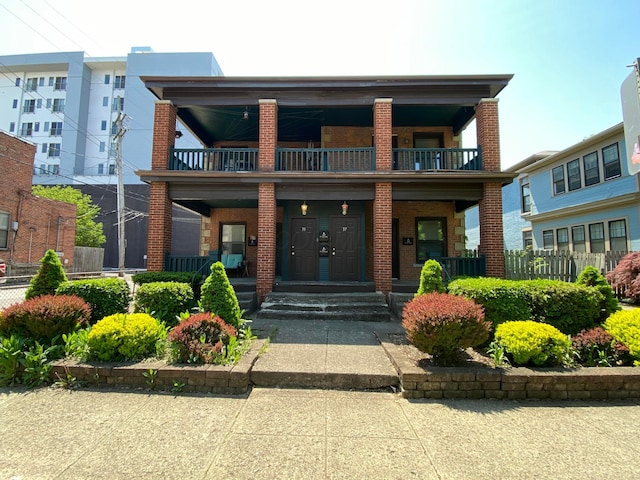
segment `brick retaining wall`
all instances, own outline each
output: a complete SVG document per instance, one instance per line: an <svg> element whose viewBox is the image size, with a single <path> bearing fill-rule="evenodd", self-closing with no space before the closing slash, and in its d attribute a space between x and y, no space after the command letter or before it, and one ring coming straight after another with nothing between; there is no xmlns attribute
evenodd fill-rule
<svg viewBox="0 0 640 480"><path fill-rule="evenodd" d="M406 398L455 399L479 399L483 398L516 400L529 399L573 399L577 400L600 399L621 399L640 398L640 369L632 367L581 367L573 369L533 369L518 367L501 368L463 367L436 367L422 368L415 365L402 351L402 347L387 341L380 341L399 374L402 395Z"/></svg>

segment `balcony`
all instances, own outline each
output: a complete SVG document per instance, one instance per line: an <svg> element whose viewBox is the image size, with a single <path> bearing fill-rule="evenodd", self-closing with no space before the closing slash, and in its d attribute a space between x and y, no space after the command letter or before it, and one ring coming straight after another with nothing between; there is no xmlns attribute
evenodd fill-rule
<svg viewBox="0 0 640 480"><path fill-rule="evenodd" d="M363 172L376 170L376 154L374 146L363 148L276 148L275 170L283 172ZM465 149L459 148L392 148L393 164L393 171L482 171L481 147ZM235 172L258 172L258 148L173 149L170 153L169 170L186 171Z"/></svg>

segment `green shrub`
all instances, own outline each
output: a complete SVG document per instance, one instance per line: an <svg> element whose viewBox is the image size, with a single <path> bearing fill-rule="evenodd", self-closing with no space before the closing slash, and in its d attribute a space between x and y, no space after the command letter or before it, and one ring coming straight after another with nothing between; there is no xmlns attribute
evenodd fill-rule
<svg viewBox="0 0 640 480"><path fill-rule="evenodd" d="M640 310L635 309L633 310L627 310L619 311L611 315L605 322L603 326L605 330L609 333L618 341L625 345L629 348L629 352L636 365L640 365Z"/></svg>
<svg viewBox="0 0 640 480"><path fill-rule="evenodd" d="M153 282L142 284L137 290L135 294L134 307L134 312L146 312L151 314L156 318L164 322L169 326L173 326L178 322L179 316L183 312L188 311L195 306L193 291L189 285L185 283L173 282Z"/></svg>
<svg viewBox="0 0 640 480"><path fill-rule="evenodd" d="M495 342L504 349L513 365L553 366L562 364L569 354L571 343L570 338L551 325L532 321L508 321L497 326L495 333Z"/></svg>
<svg viewBox="0 0 640 480"><path fill-rule="evenodd" d="M20 365L24 358L23 348L25 343L23 338L12 335L6 338L0 336L0 386L9 386L13 385L19 381Z"/></svg>
<svg viewBox="0 0 640 480"><path fill-rule="evenodd" d="M576 281L577 284L584 285L596 288L603 297L603 298L600 304L600 324L604 321L613 313L619 310L620 308L614 292L604 276L593 266L586 266L579 275Z"/></svg>
<svg viewBox="0 0 640 480"><path fill-rule="evenodd" d="M137 285L142 285L147 283L164 282L176 282L189 284L192 288L195 299L199 299L202 280L202 276L200 273L192 272L141 272L133 275L131 280Z"/></svg>
<svg viewBox="0 0 640 480"><path fill-rule="evenodd" d="M442 276L442 267L438 261L433 259L428 259L423 265L421 271L419 288L415 296L427 293L436 292L441 293L445 291Z"/></svg>
<svg viewBox="0 0 640 480"><path fill-rule="evenodd" d="M41 295L9 307L5 309L0 320L0 335L8 336L15 335L48 345L54 342L62 342L62 335L67 334L88 322L90 317L90 307L86 302L77 296L69 295L60 296L46 295Z"/></svg>
<svg viewBox="0 0 640 480"><path fill-rule="evenodd" d="M62 264L58 256L54 250L47 250L44 256L40 261L41 266L35 276L31 279L30 284L25 293L25 299L30 299L42 295L54 295L58 286L67 280Z"/></svg>
<svg viewBox="0 0 640 480"><path fill-rule="evenodd" d="M224 267L221 262L214 262L211 267L211 272L202 286L201 295L201 307L203 311L212 313L222 318L225 322L234 327L237 328L242 326L242 314L237 297L233 288L229 281Z"/></svg>
<svg viewBox="0 0 640 480"><path fill-rule="evenodd" d="M197 313L180 322L170 333L168 339L172 348L173 361L184 363L219 363L219 359L223 356L225 347L231 339L236 337L237 333L235 328L229 325L219 316L213 316L209 313Z"/></svg>
<svg viewBox="0 0 640 480"><path fill-rule="evenodd" d="M600 307L603 297L597 288L566 282L554 280L530 280L525 283L530 296L531 319L537 321L549 324L555 327L565 334L574 335L585 329L593 328L600 321Z"/></svg>
<svg viewBox="0 0 640 480"><path fill-rule="evenodd" d="M69 281L59 286L56 292L59 295L75 295L84 299L91 306L91 317L90 322L94 323L107 316L119 313L127 313L129 310L129 305L131 298L130 289L125 279L119 278L99 278L97 279L92 279Z"/></svg>
<svg viewBox="0 0 640 480"><path fill-rule="evenodd" d="M486 341L489 336L491 325L485 319L482 307L473 301L460 296L434 292L417 296L407 303L403 309L402 324L406 332L408 340L420 350L433 355L435 362L439 364L452 364L461 349L479 345Z"/></svg>
<svg viewBox="0 0 640 480"><path fill-rule="evenodd" d="M108 361L140 360L161 354L164 347L167 331L163 323L145 313L123 314L119 313L105 317L92 326L87 338L87 342L89 349L89 359Z"/></svg>
<svg viewBox="0 0 640 480"><path fill-rule="evenodd" d="M448 293L464 296L483 306L486 319L492 323L494 329L500 324L506 321L519 320L526 320L531 318L530 295L523 282L487 277L456 279L448 284Z"/></svg>

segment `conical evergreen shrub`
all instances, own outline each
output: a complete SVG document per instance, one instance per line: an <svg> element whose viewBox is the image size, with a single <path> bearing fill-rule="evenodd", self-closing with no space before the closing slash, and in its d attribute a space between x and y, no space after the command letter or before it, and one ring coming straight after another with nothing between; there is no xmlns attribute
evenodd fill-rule
<svg viewBox="0 0 640 480"><path fill-rule="evenodd" d="M235 291L229 281L224 266L221 262L215 262L211 267L211 273L206 279L201 289L201 307L203 311L209 312L222 318L228 324L236 328L242 325L242 314Z"/></svg>
<svg viewBox="0 0 640 480"><path fill-rule="evenodd" d="M60 260L58 256L54 250L48 249L40 262L41 266L35 276L31 279L30 284L25 294L26 300L42 295L55 295L57 288L63 283L67 281L67 278Z"/></svg>
<svg viewBox="0 0 640 480"><path fill-rule="evenodd" d="M428 259L423 265L421 271L419 288L415 296L433 292L440 293L446 292L443 282L442 275L443 270L442 267L438 261L433 259Z"/></svg>

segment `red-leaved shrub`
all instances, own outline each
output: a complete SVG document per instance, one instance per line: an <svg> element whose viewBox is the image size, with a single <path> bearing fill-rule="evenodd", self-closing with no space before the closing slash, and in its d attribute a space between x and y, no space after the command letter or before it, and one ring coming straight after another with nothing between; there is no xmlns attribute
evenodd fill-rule
<svg viewBox="0 0 640 480"><path fill-rule="evenodd" d="M631 252L624 256L613 270L606 274L606 278L614 290L622 290L625 297L635 299L640 298L640 252Z"/></svg>
<svg viewBox="0 0 640 480"><path fill-rule="evenodd" d="M91 314L91 310L88 304L78 296L70 295L55 296L51 295L42 295L11 306L4 310L0 319L0 334L5 336L16 335L43 343L50 344L54 338L69 333L88 322Z"/></svg>
<svg viewBox="0 0 640 480"><path fill-rule="evenodd" d="M613 336L607 332L601 327L596 327L591 329L582 331L572 338L572 348L579 364L586 366L607 366L628 364L632 361L629 352L629 348L623 344L615 340Z"/></svg>
<svg viewBox="0 0 640 480"><path fill-rule="evenodd" d="M169 334L168 339L173 347L174 359L181 363L214 363L217 356L221 354L230 337L238 335L236 329L218 316L214 316L210 313L197 313L180 322Z"/></svg>
<svg viewBox="0 0 640 480"><path fill-rule="evenodd" d="M461 349L479 345L483 343L488 339L491 328L491 323L485 320L482 306L477 304L472 300L460 296L443 293L427 293L416 297L406 304L403 310L402 323L407 335L408 340L420 350L433 355L435 363L448 364L452 363Z"/></svg>

